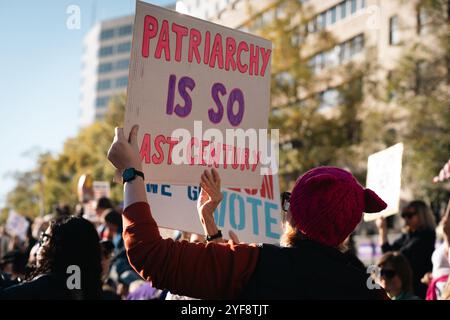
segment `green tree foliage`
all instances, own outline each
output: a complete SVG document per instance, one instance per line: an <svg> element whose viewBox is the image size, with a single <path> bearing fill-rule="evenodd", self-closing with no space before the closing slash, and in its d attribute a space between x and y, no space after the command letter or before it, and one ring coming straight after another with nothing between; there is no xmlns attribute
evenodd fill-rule
<svg viewBox="0 0 450 320"><path fill-rule="evenodd" d="M288 0L275 3L281 13L269 24L260 29L260 35L273 41L270 127L280 129L280 177L282 189L289 188L299 175L311 168L322 165L333 165L349 168L363 183L365 179L367 156L381 144L383 128L387 115L366 104L370 95L374 101L381 91L379 82L372 78L377 66L371 56L373 50L366 49L367 58L361 63L348 63L315 73L311 68L310 57L321 52L328 52L335 47L336 41L330 33L322 29L311 35L308 31L315 18L307 2L303 4L299 1ZM326 89L334 89L337 94L333 101L336 107L327 109L321 96ZM371 135L371 131L376 131L377 135Z"/></svg>

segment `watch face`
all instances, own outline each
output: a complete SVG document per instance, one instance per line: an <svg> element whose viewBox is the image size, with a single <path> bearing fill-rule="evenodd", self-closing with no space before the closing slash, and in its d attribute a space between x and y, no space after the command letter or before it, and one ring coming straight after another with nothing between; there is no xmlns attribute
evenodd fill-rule
<svg viewBox="0 0 450 320"><path fill-rule="evenodd" d="M126 169L123 173L123 177L124 181L126 181L133 178L135 176L134 171L132 168L130 168Z"/></svg>

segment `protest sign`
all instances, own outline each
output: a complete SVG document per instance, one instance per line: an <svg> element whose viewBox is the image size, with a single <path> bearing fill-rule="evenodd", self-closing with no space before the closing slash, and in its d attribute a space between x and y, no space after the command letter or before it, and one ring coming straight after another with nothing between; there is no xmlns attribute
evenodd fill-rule
<svg viewBox="0 0 450 320"><path fill-rule="evenodd" d="M401 176L402 164L403 146L402 142L397 144L379 152L373 154L368 157L368 164L366 186L376 192L387 204L387 208L379 213L375 214L364 214L364 221L371 221L381 216L387 217L388 216L399 212L399 208L401 185Z"/></svg>
<svg viewBox="0 0 450 320"><path fill-rule="evenodd" d="M94 200L97 200L103 197L110 198L110 183L106 181L95 181L94 180L93 185Z"/></svg>
<svg viewBox="0 0 450 320"><path fill-rule="evenodd" d="M271 41L152 5L137 1L128 86L124 129L127 136L134 124L139 124L138 141L146 182L188 185L196 184L201 173L205 168L214 166L219 171L224 186L258 188L261 184L262 176L261 171L266 151L270 85Z"/></svg>
<svg viewBox="0 0 450 320"><path fill-rule="evenodd" d="M9 213L6 223L5 227L7 232L11 235L15 235L19 237L22 241L25 241L27 232L29 225L29 223L27 219L21 215L12 210Z"/></svg>
<svg viewBox="0 0 450 320"><path fill-rule="evenodd" d="M278 243L281 233L281 213L279 183L277 175L268 175L263 177L262 186L258 189L223 189L223 199L216 210L214 215L217 226L222 230L224 238L228 239L228 230L234 231L242 242L261 243ZM159 226L191 232L199 234L203 234L196 207L200 191L200 186L180 186L165 184L151 184L146 184L147 197L154 217Z"/></svg>

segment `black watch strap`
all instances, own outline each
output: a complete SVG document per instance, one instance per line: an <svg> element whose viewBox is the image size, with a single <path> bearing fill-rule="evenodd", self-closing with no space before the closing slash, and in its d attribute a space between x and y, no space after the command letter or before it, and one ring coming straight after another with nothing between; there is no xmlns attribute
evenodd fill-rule
<svg viewBox="0 0 450 320"><path fill-rule="evenodd" d="M214 235L211 236L209 235L206 236L206 241L209 242L219 238L222 238L222 234L221 230L217 230L219 231Z"/></svg>
<svg viewBox="0 0 450 320"><path fill-rule="evenodd" d="M125 169L123 173L122 172L123 183L132 181L138 176L142 177L143 180L145 180L144 175L144 173L135 169L136 168L129 168Z"/></svg>

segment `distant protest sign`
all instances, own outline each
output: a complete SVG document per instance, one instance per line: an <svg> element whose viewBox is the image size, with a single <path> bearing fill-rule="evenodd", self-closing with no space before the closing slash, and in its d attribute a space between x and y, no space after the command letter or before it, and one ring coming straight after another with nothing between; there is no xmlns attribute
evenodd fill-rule
<svg viewBox="0 0 450 320"><path fill-rule="evenodd" d="M125 134L129 133L133 124L139 124L138 142L146 181L157 183L188 185L197 184L201 173L206 167L215 167L219 171L224 186L258 188L261 184L262 176L268 172L260 169L272 167L266 161L266 154L270 83L271 53L271 41L162 8L138 1L136 8L125 117Z"/></svg>
<svg viewBox="0 0 450 320"><path fill-rule="evenodd" d="M23 241L25 241L27 232L29 225L29 223L27 219L23 216L19 214L12 210L9 213L6 223L6 227L5 225L6 230L10 235L17 236Z"/></svg>
<svg viewBox="0 0 450 320"><path fill-rule="evenodd" d="M93 185L94 200L97 200L103 197L110 198L110 183L106 181L95 181L94 180Z"/></svg>
<svg viewBox="0 0 450 320"><path fill-rule="evenodd" d="M262 184L259 189L226 189L222 190L223 198L215 212L215 220L217 225L222 231L224 238L228 239L228 231L230 230L236 233L240 241L250 243L278 243L281 232L281 213L279 183L277 175L268 175L263 177ZM178 186L167 184L151 184L146 184L147 197L151 206L152 214L160 227L164 227L196 233L204 234L199 220L196 206L200 191L200 186Z"/></svg>
<svg viewBox="0 0 450 320"><path fill-rule="evenodd" d="M377 153L370 155L368 159L368 164L366 186L376 192L387 204L387 208L378 214L364 214L364 221L371 221L381 216L387 217L388 216L399 212L399 208L401 185L402 157L403 153L403 146L402 142L397 144Z"/></svg>

